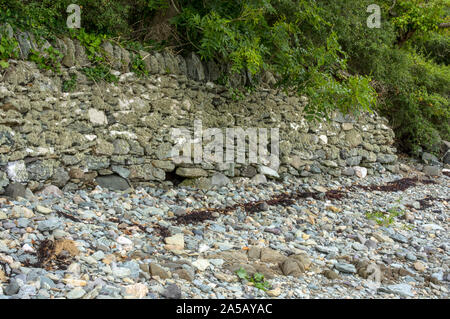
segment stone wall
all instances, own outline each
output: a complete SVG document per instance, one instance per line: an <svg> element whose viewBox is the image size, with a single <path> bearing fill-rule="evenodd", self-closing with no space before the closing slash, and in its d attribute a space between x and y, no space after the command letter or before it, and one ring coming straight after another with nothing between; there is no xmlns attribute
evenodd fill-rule
<svg viewBox="0 0 450 319"><path fill-rule="evenodd" d="M0 77L0 193L11 181L25 184L34 191L48 184L53 184L68 191L87 186L114 184L119 189L124 182L136 186L148 183L178 181L187 178L183 183L208 188L214 175L213 183L222 183L229 178L241 176L251 178L260 173L273 177L289 174L303 177L363 174L372 174L386 170L396 170L396 150L392 147L394 134L387 124L387 120L374 114L365 114L356 119L336 113L332 121L315 124L309 123L304 119L303 109L307 102L307 97L289 96L266 85L237 101L226 88L213 82L219 71L215 64L203 64L194 53L186 58L166 54L142 52L150 77L140 78L129 72L130 54L124 50L106 43L103 47L118 59L113 71L120 79L117 84L95 83L87 79L79 67L87 63L81 46L65 38L59 45L65 56L63 61L66 66L60 75L39 70L34 63L25 61L10 61L10 66ZM169 156L174 144L169 130L179 127L194 129L194 120L201 120L204 128L226 128L235 127L280 128L280 165L277 174L260 165L224 164L175 164ZM71 78L72 73L77 75L77 89L71 93L62 93L62 82ZM247 75L235 80L242 83L248 80ZM273 81L268 73L266 83Z"/></svg>

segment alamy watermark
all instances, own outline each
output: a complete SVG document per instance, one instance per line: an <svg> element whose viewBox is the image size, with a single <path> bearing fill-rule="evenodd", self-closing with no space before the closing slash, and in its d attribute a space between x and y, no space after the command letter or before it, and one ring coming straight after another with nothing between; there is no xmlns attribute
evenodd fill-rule
<svg viewBox="0 0 450 319"><path fill-rule="evenodd" d="M66 23L67 27L71 29L77 28L81 28L81 8L79 5L71 3L67 8L65 12L69 13ZM375 28L381 28L381 9L379 5L375 4L372 4L367 7L366 13L371 13L367 19L367 27L372 29ZM395 6L395 1L394 4Z"/></svg>
<svg viewBox="0 0 450 319"><path fill-rule="evenodd" d="M75 4L70 4L67 8L66 12L70 14L66 20L66 24L69 29L80 28L81 26L81 9L79 5Z"/></svg>
<svg viewBox="0 0 450 319"><path fill-rule="evenodd" d="M367 7L367 13L371 13L371 14L367 19L367 27L372 29L375 28L381 28L381 9L379 5L375 4L372 4Z"/></svg>
<svg viewBox="0 0 450 319"><path fill-rule="evenodd" d="M267 166L275 170L279 168L279 128L249 128L245 129L238 127L221 129L219 128L210 128L203 130L201 120L195 120L193 136L188 128L171 128L171 137L175 144L171 151L171 158L176 164L183 163L198 164L206 162L220 164L227 163L252 164L259 164ZM268 151L270 145L270 154ZM269 141L269 132L270 134L270 142ZM245 157L247 152L248 158Z"/></svg>

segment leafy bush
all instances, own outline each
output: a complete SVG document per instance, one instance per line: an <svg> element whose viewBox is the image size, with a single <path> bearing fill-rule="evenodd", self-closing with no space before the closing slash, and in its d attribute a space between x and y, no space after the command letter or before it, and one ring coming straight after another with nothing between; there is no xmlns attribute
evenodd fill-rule
<svg viewBox="0 0 450 319"><path fill-rule="evenodd" d="M48 47L41 52L32 49L30 53L29 59L37 64L39 68L47 70L51 70L59 74L61 66L60 61L63 57L63 54L54 48L52 47Z"/></svg>
<svg viewBox="0 0 450 319"><path fill-rule="evenodd" d="M10 38L6 33L0 34L0 68L7 68L9 65L8 60L12 58L18 58L19 56L18 44L16 40L14 38Z"/></svg>
<svg viewBox="0 0 450 319"><path fill-rule="evenodd" d="M428 57L436 62L436 63L441 64L450 65L450 38L448 32L444 34L434 32L429 35L425 36L419 36L414 39L414 45L417 51Z"/></svg>
<svg viewBox="0 0 450 319"><path fill-rule="evenodd" d="M257 288L264 291L271 288L271 284L264 279L264 275L260 273L256 273L252 276L248 275L245 269L241 267L240 269L236 271L237 276L242 280L250 282Z"/></svg>
<svg viewBox="0 0 450 319"><path fill-rule="evenodd" d="M378 225L387 227L388 226L389 226L395 222L395 218L404 215L404 211L398 211L397 209L393 208L388 210L388 212L374 211L376 212L368 212L366 213L366 217L371 220L374 220Z"/></svg>
<svg viewBox="0 0 450 319"><path fill-rule="evenodd" d="M280 84L284 87L296 90L300 94L308 94L311 101L306 109L307 117L314 119L322 119L329 116L335 109L347 112L371 109L374 105L374 92L368 84L370 79L364 76L339 77L339 73L347 69L347 56L339 43L337 34L332 30L331 26L322 16L322 11L315 1L306 0L300 1L268 1L264 0L254 1L235 1L222 2L204 2L186 1L182 11L174 20L178 31L205 60L214 59L231 64L231 70L236 73L247 71L254 75L265 69L269 69L281 76Z"/></svg>
<svg viewBox="0 0 450 319"><path fill-rule="evenodd" d="M117 76L111 73L111 70L103 64L99 64L92 67L87 67L82 69L82 72L91 80L95 82L105 81L108 82L117 82L118 80Z"/></svg>

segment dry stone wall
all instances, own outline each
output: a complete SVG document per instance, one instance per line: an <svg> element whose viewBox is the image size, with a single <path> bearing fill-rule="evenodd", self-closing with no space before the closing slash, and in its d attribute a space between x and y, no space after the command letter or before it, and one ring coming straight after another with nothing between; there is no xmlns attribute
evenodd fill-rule
<svg viewBox="0 0 450 319"><path fill-rule="evenodd" d="M64 54L63 63L65 67L60 75L39 70L34 63L26 61L10 61L10 66L0 77L0 193L12 182L22 183L32 190L40 189L46 184L52 184L67 191L99 184L118 189L158 182L168 183L183 180L183 184L207 188L214 184L223 184L233 177L259 178L262 174L270 178L282 177L287 174L303 177L353 175L375 174L386 169L396 171L396 157L393 145L394 132L388 127L387 120L375 114L363 114L357 119L337 113L330 122L310 123L305 120L303 112L308 98L283 93L266 85L240 99L235 99L228 89L214 82L220 73L220 68L213 63L205 64L193 53L186 58L166 53L141 53L150 76L141 79L129 71L131 53L105 42L102 47L113 57L115 73L119 78L119 83L93 83L80 71L80 67L89 63L81 45L67 38L57 41L56 45ZM175 143L171 137L171 128L187 128L193 133L195 120L201 120L204 128L280 128L280 167L276 173L259 164L218 163L176 164L169 154ZM71 78L74 73L77 77L76 91L70 93L61 92L63 81ZM238 84L250 80L246 75L233 79ZM274 80L270 74L265 74L265 82L269 84Z"/></svg>

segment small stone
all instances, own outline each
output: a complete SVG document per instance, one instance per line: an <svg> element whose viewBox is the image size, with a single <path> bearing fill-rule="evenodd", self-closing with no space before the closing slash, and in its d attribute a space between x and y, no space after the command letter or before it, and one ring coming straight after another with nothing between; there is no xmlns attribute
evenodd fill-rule
<svg viewBox="0 0 450 319"><path fill-rule="evenodd" d="M424 272L426 268L425 264L423 262L419 261L418 261L414 263L414 267L417 271L422 272Z"/></svg>
<svg viewBox="0 0 450 319"><path fill-rule="evenodd" d="M362 179L366 177L368 172L367 169L367 168L356 166L354 167L353 167L356 176Z"/></svg>
<svg viewBox="0 0 450 319"><path fill-rule="evenodd" d="M267 178L262 174L257 174L251 178L251 182L256 185L263 184L267 183Z"/></svg>
<svg viewBox="0 0 450 319"><path fill-rule="evenodd" d="M129 239L125 237L121 236L120 236L116 239L117 243L118 243L122 245L128 245L126 246L133 245L133 242Z"/></svg>
<svg viewBox="0 0 450 319"><path fill-rule="evenodd" d="M69 285L75 287L83 287L87 285L87 282L84 280L71 278L62 279L64 280L62 281L67 285Z"/></svg>
<svg viewBox="0 0 450 319"><path fill-rule="evenodd" d="M176 208L174 211L174 215L179 217L182 216L186 215L187 214L186 209L182 208Z"/></svg>
<svg viewBox="0 0 450 319"><path fill-rule="evenodd" d="M178 167L176 171L176 174L180 176L189 178L204 177L208 176L207 170L206 172L205 170L198 168L188 168Z"/></svg>
<svg viewBox="0 0 450 319"><path fill-rule="evenodd" d="M266 291L267 295L271 297L278 297L281 293L282 292L280 287L277 287L277 288L270 290Z"/></svg>
<svg viewBox="0 0 450 319"><path fill-rule="evenodd" d="M365 241L364 245L370 249L376 249L377 245L377 244L374 240L370 240L370 239L366 241Z"/></svg>
<svg viewBox="0 0 450 319"><path fill-rule="evenodd" d="M82 298L85 294L86 293L84 289L80 287L77 287L75 288L69 292L66 296L69 299L78 299Z"/></svg>
<svg viewBox="0 0 450 319"><path fill-rule="evenodd" d="M39 195L46 196L52 196L59 197L63 197L63 193L57 186L51 185L49 185L39 192Z"/></svg>
<svg viewBox="0 0 450 319"><path fill-rule="evenodd" d="M425 165L423 169L423 173L429 176L440 176L441 174L441 168L438 166Z"/></svg>
<svg viewBox="0 0 450 319"><path fill-rule="evenodd" d="M145 297L148 294L149 290L147 286L145 284L141 283L137 283L137 284L130 285L125 287L125 292L127 296L137 299L141 299Z"/></svg>
<svg viewBox="0 0 450 319"><path fill-rule="evenodd" d="M358 250L356 251L361 251L369 249L364 245L360 243L353 243L352 245L353 249Z"/></svg>
<svg viewBox="0 0 450 319"><path fill-rule="evenodd" d="M414 254L410 253L407 253L406 255L406 259L410 261L414 261L413 262L417 260L417 258Z"/></svg>
<svg viewBox="0 0 450 319"><path fill-rule="evenodd" d="M161 293L162 296L169 299L181 299L181 289L175 284L171 284L167 286Z"/></svg>
<svg viewBox="0 0 450 319"><path fill-rule="evenodd" d="M264 262L273 263L277 263L282 262L287 259L287 257L279 253L279 252L269 248L263 248L261 251L261 261Z"/></svg>
<svg viewBox="0 0 450 319"><path fill-rule="evenodd" d="M8 296L10 296L14 295L18 293L20 289L20 287L17 281L13 279L11 279L9 284L4 288L4 294Z"/></svg>
<svg viewBox="0 0 450 319"><path fill-rule="evenodd" d="M435 155L428 153L424 152L422 155L422 159L425 164L433 165L437 165L439 164L439 160L438 159Z"/></svg>
<svg viewBox="0 0 450 319"><path fill-rule="evenodd" d="M26 194L26 189L22 184L18 183L12 183L8 185L5 190L4 195L11 198L16 199L19 197L25 198Z"/></svg>
<svg viewBox="0 0 450 319"><path fill-rule="evenodd" d="M338 213L342 211L342 208L339 208L335 206L327 206L326 209L335 213Z"/></svg>
<svg viewBox="0 0 450 319"><path fill-rule="evenodd" d="M314 187L312 188L318 192L322 193L326 193L328 190L327 188L320 186L312 186Z"/></svg>
<svg viewBox="0 0 450 319"><path fill-rule="evenodd" d="M38 230L43 231L49 231L54 230L60 227L61 225L61 223L59 219L57 218L51 218L46 220L38 222Z"/></svg>
<svg viewBox="0 0 450 319"><path fill-rule="evenodd" d="M185 269L178 269L173 273L178 275L180 279L183 279L188 281L191 282L194 280L194 276L193 272L189 271Z"/></svg>
<svg viewBox="0 0 450 319"><path fill-rule="evenodd" d="M35 215L34 214L32 210L25 207L19 206L14 206L12 210L12 212L11 217L18 218L22 217L25 218L31 218Z"/></svg>
<svg viewBox="0 0 450 319"><path fill-rule="evenodd" d="M112 269L112 273L115 277L122 278L127 277L131 275L131 270L129 268L121 267L117 267Z"/></svg>
<svg viewBox="0 0 450 319"><path fill-rule="evenodd" d="M260 174L271 177L275 178L279 178L280 177L278 173L273 169L269 167L265 166L259 166L258 169Z"/></svg>
<svg viewBox="0 0 450 319"><path fill-rule="evenodd" d="M104 112L102 111L97 110L93 108L90 108L88 111L88 116L91 123L95 125L104 125L108 124L108 121L106 116Z"/></svg>
<svg viewBox="0 0 450 319"><path fill-rule="evenodd" d="M404 235L397 233L393 233L395 234L390 235L391 238L396 241L402 243L407 243L408 241L408 240Z"/></svg>
<svg viewBox="0 0 450 319"><path fill-rule="evenodd" d="M198 270L203 271L204 271L210 266L210 262L206 259L198 259L191 264L196 267Z"/></svg>
<svg viewBox="0 0 450 319"><path fill-rule="evenodd" d="M339 278L339 277L338 273L332 270L325 270L322 274L327 278L331 280L334 280Z"/></svg>
<svg viewBox="0 0 450 319"><path fill-rule="evenodd" d="M354 265L345 263L336 263L335 266L336 269L341 272L346 273L356 273L357 271Z"/></svg>
<svg viewBox="0 0 450 319"><path fill-rule="evenodd" d="M212 185L220 187L225 186L230 183L230 179L223 174L219 173L216 173L212 176L211 181Z"/></svg>
<svg viewBox="0 0 450 319"><path fill-rule="evenodd" d="M184 248L184 235L181 233L179 233L175 235L170 237L167 237L164 239L166 244L171 246L169 247L176 250L183 250Z"/></svg>
<svg viewBox="0 0 450 319"><path fill-rule="evenodd" d="M163 268L156 264L152 263L149 266L149 270L151 275L153 276L157 276L161 279L165 279L170 278L169 274Z"/></svg>
<svg viewBox="0 0 450 319"><path fill-rule="evenodd" d="M390 285L386 287L388 291L405 297L414 297L414 295L412 291L412 287L410 285L406 284L397 284L395 285Z"/></svg>
<svg viewBox="0 0 450 319"><path fill-rule="evenodd" d="M267 202L263 202L259 204L258 205L257 207L259 211L268 211L269 209L269 204L268 206Z"/></svg>
<svg viewBox="0 0 450 319"><path fill-rule="evenodd" d="M52 211L52 209L39 205L38 206L37 204L36 209L39 213L46 214L50 214Z"/></svg>
<svg viewBox="0 0 450 319"><path fill-rule="evenodd" d="M281 230L280 229L275 227L276 228L265 228L264 231L270 233L274 234L275 235L279 235L281 234Z"/></svg>
<svg viewBox="0 0 450 319"><path fill-rule="evenodd" d="M350 167L346 167L348 168L345 168L342 170L342 174L347 176L351 176L355 175L355 170L352 168Z"/></svg>

